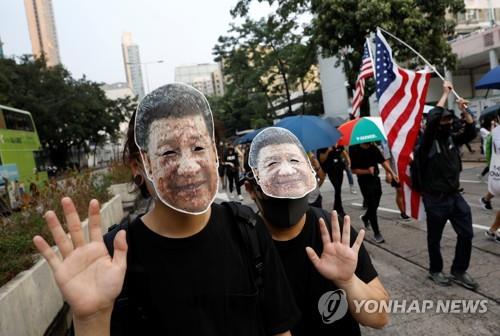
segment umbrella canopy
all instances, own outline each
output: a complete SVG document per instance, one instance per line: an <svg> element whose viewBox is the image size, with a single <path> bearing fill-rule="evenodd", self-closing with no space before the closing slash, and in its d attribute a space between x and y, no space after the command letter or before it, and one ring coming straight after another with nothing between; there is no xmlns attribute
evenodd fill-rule
<svg viewBox="0 0 500 336"><path fill-rule="evenodd" d="M379 141L387 141L382 121L380 117L363 117L344 123L337 129L342 133L342 137L339 142L339 145L350 146L358 144Z"/></svg>
<svg viewBox="0 0 500 336"><path fill-rule="evenodd" d="M283 119L274 126L281 127L289 130L299 139L306 151L312 151L321 148L329 147L337 143L341 136L340 132L336 129L327 121L316 116L306 115L302 115L298 116L292 116Z"/></svg>
<svg viewBox="0 0 500 336"><path fill-rule="evenodd" d="M235 144L242 144L251 143L252 141L258 133L260 133L266 127L264 127L256 130L254 130L236 139Z"/></svg>
<svg viewBox="0 0 500 336"><path fill-rule="evenodd" d="M476 83L475 88L476 89L500 89L500 66L497 66L486 74Z"/></svg>
<svg viewBox="0 0 500 336"><path fill-rule="evenodd" d="M487 108L482 111L481 112L480 118L483 119L489 116L493 117L500 113L500 104L498 104Z"/></svg>

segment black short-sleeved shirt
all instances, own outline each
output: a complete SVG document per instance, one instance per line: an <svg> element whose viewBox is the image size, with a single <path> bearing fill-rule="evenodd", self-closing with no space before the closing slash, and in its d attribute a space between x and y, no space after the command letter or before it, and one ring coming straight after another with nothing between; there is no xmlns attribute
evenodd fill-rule
<svg viewBox="0 0 500 336"><path fill-rule="evenodd" d="M329 324L324 324L318 309L318 301L325 292L338 290L334 283L324 278L315 268L307 256L305 249L308 246L312 247L320 256L323 248L317 215L311 207L307 212L305 226L299 235L290 241L274 241L279 253L293 291L297 304L302 312L302 318L298 325L292 329L292 335L296 336L349 335L360 335L359 325L348 311L344 318ZM377 273L366 250L362 244L359 252L358 263L355 273L363 282L368 283L377 277ZM330 214L321 209L315 209L323 213L323 217L329 226L330 220ZM357 236L357 232L351 227L351 247ZM342 222L340 226L342 231Z"/></svg>
<svg viewBox="0 0 500 336"><path fill-rule="evenodd" d="M233 164L233 166L227 165L227 167L232 171L237 171L240 165L238 157L238 154L234 151L230 153L228 150L224 158L224 162L229 162Z"/></svg>
<svg viewBox="0 0 500 336"><path fill-rule="evenodd" d="M178 239L168 238L157 234L145 226L141 219L136 219L127 230L129 249L127 257L128 265L126 279L131 302L139 301L134 306L144 307L145 314L129 312L125 319L125 334L130 335L263 335L272 335L290 330L297 322L300 316L278 255L270 237L263 223L259 221L256 227L264 260L263 279L264 285L258 290L252 272L253 266L236 223L231 212L221 205L213 204L211 216L207 225L199 233L187 238Z"/></svg>
<svg viewBox="0 0 500 336"><path fill-rule="evenodd" d="M366 179L367 180L379 175L379 171L378 164L382 164L385 160L385 158L377 147L373 145L366 149L363 148L359 145L354 145L349 148L349 153L351 160L351 169L367 169L370 167L375 167L375 172L374 176L370 175L358 175L358 180Z"/></svg>
<svg viewBox="0 0 500 336"><path fill-rule="evenodd" d="M320 161L320 155L318 152L317 158L320 163L320 165L324 172L328 174L332 174L335 169L339 169L339 165L345 166L345 164L343 160L342 154L345 150L343 146L334 146L330 151L324 161Z"/></svg>

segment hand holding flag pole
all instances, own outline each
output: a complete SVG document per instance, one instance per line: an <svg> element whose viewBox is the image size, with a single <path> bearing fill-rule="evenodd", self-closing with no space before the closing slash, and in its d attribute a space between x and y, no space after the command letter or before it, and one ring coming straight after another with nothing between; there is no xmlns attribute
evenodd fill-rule
<svg viewBox="0 0 500 336"><path fill-rule="evenodd" d="M378 29L385 33L399 42L404 45L412 51L426 63L438 76L444 83L445 79L440 73L439 73L434 65L433 65L418 52L413 48L405 42L389 32L384 29L380 27L376 27ZM457 99L462 99L462 97L452 88L453 93Z"/></svg>

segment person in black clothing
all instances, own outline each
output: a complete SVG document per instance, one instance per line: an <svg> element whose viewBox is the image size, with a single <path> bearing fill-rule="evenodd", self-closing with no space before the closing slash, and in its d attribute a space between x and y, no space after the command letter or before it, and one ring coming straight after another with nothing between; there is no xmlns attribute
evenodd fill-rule
<svg viewBox="0 0 500 336"><path fill-rule="evenodd" d="M388 296L378 277L367 252L362 244L364 230L358 233L350 227L350 221L348 216L339 224L336 213L330 214L325 210L308 206L308 197L287 196L286 189L273 197L266 194L261 187L261 181L250 172L246 174L245 188L257 205L278 250L297 302L302 312L302 318L299 324L292 329L292 335L300 335L360 335L359 323L370 327L381 328L387 323L388 317L386 313L367 313L364 309L356 313L354 300L371 300L380 301L387 300ZM342 289L347 296L349 311L346 315L331 324L324 323L318 307L320 299L325 293ZM288 140L290 145L296 146L297 151L303 151L302 147L291 140L284 133L281 138L276 137L272 140L284 145ZM333 232L333 243L330 233ZM260 173L257 169L252 172Z"/></svg>
<svg viewBox="0 0 500 336"><path fill-rule="evenodd" d="M444 108L448 96L452 89L451 82L445 81L443 85L443 94L435 108L430 111L427 117L427 122L417 154L421 164L422 174L426 178L422 188L423 201L427 217L427 238L430 263L429 271L431 279L438 284L445 286L450 285L450 279L442 273L443 262L440 250L440 242L445 224L449 220L457 234L457 241L454 260L451 269L452 279L474 290L478 285L466 272L469 266L471 254L473 233L471 212L470 207L459 192L460 185L459 178L462 167L459 150L460 146L472 140L476 135L476 131L473 118L466 107L467 101L462 99L458 100L459 107L464 114L466 122L463 132L451 136L451 127L453 116L452 112Z"/></svg>
<svg viewBox="0 0 500 336"><path fill-rule="evenodd" d="M129 224L127 231L122 230L116 233L111 257L101 235L98 201L92 200L89 206L89 243L85 242L77 212L71 200L64 197L62 203L70 235L66 235L54 212L48 211L45 218L62 255L62 261L41 236L34 237L34 244L50 264L62 294L71 307L76 333L84 335L109 335L118 333L110 326L117 326L126 335L290 335L289 331L300 318L281 262L266 228L257 215L253 219L254 229L258 239L262 264L262 283L256 283L253 273L255 269L234 216L225 206L209 202L207 210L197 215L191 213L211 199L205 191L212 190L211 176L217 176L217 163L210 108L205 98L200 92L185 84L176 83L157 88L143 99L130 123L126 148L136 184L146 186L154 201L152 209ZM151 175L162 176L153 163L158 155L168 169L171 185L154 188ZM158 190L169 191L174 183L186 184L176 195L164 194L183 207L179 212L158 196ZM135 122L143 114L148 114L163 132L150 132L150 127L138 128ZM141 132L149 134L144 149L138 139ZM204 157L210 157L210 165L203 169ZM186 191L199 198L194 200L184 197ZM119 296L123 286L127 288L128 296ZM160 142L150 138L154 133L160 137ZM141 158L151 161L147 166Z"/></svg>
<svg viewBox="0 0 500 336"><path fill-rule="evenodd" d="M240 201L243 200L240 187L239 180L239 176L240 164L238 156L233 145L229 145L225 154L223 163L226 168L226 174L228 178L229 191L231 195L233 191L233 184L235 185L236 191Z"/></svg>
<svg viewBox="0 0 500 336"><path fill-rule="evenodd" d="M374 232L374 241L377 243L383 243L384 239L379 229L377 215L377 211L382 194L381 182L380 182L378 165L381 163L387 174L391 176L392 180L399 183L399 179L396 173L390 168L390 162L386 160L376 145L369 143L359 144L349 147L349 153L351 160L351 165L353 173L357 175L359 186L367 207L366 213L360 217L366 228L372 227Z"/></svg>
<svg viewBox="0 0 500 336"><path fill-rule="evenodd" d="M327 175L334 188L334 192L335 192L333 209L336 210L340 217L346 216L342 204L342 186L344 175L344 170L346 170L346 164L350 166L350 159L348 154L345 150L343 146L331 146L333 147L320 149L317 152L317 157L322 169Z"/></svg>

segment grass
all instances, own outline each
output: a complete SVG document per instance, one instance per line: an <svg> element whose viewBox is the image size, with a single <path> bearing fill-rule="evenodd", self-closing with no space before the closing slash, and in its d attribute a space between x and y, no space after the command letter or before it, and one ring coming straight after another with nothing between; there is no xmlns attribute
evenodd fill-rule
<svg viewBox="0 0 500 336"><path fill-rule="evenodd" d="M130 172L124 167L115 163L106 174L93 173L86 171L78 173L74 172L68 174L58 182L52 181L43 187L37 200L26 206L19 212L15 212L11 216L1 219L0 224L0 287L22 271L31 267L36 260L36 249L32 242L32 237L37 234L41 235L52 245L53 241L42 216L47 210L54 210L62 222L64 220L60 199L65 196L71 197L82 220L87 217L88 205L91 199L96 198L102 204L111 198L107 188L113 183L119 183L127 177L126 182L130 181Z"/></svg>

